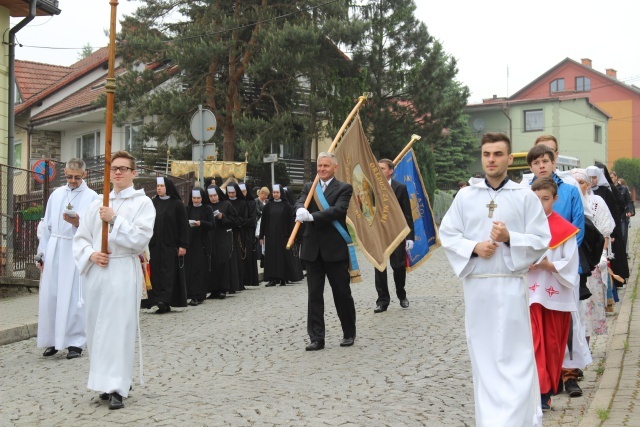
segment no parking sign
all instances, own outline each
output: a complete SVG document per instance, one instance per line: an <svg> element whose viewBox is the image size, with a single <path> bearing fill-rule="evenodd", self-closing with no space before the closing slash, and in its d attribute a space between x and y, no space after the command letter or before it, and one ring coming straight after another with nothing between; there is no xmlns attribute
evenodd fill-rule
<svg viewBox="0 0 640 427"><path fill-rule="evenodd" d="M35 180L39 183L43 183L45 178L46 166L48 160L42 159L35 162L32 168L32 175ZM48 181L51 182L55 178L56 174L56 169L54 164L49 164L48 171Z"/></svg>

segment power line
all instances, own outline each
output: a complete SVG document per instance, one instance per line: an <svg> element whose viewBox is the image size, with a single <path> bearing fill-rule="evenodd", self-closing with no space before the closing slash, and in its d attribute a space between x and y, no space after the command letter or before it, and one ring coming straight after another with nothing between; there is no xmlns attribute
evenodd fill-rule
<svg viewBox="0 0 640 427"><path fill-rule="evenodd" d="M186 41L206 37L213 36L237 30L249 28L266 23L272 22L305 12L320 8L329 4L335 3L341 0L329 0L316 6L313 6L306 9L288 13L271 18L232 28L227 28L212 32L204 33L197 35L161 41L161 43L174 43L182 41ZM20 47L57 50L81 50L85 47L67 47L45 46L24 45L20 43ZM134 44L133 43L128 46L145 47L147 44L140 43ZM99 49L103 47L91 47L94 49Z"/></svg>

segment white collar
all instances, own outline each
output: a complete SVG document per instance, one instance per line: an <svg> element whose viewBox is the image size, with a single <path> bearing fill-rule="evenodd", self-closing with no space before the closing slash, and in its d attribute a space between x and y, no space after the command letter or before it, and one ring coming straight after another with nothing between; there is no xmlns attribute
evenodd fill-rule
<svg viewBox="0 0 640 427"><path fill-rule="evenodd" d="M127 188L122 190L118 193L116 193L113 189L110 193L110 197L111 199L118 198L126 198L130 197L137 192L132 184L131 186Z"/></svg>
<svg viewBox="0 0 640 427"><path fill-rule="evenodd" d="M326 187L327 186L331 183L330 182L335 178L333 177L328 180L329 181L324 181L320 180L322 186L323 183Z"/></svg>

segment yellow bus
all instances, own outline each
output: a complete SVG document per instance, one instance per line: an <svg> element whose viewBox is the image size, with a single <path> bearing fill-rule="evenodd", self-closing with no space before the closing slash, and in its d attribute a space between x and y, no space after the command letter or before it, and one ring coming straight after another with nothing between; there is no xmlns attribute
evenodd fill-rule
<svg viewBox="0 0 640 427"><path fill-rule="evenodd" d="M513 162L508 169L508 175L510 179L516 182L520 182L524 174L532 173L526 160L527 152L520 152L518 153L513 153ZM571 170L571 169L580 167L580 161L578 158L569 156L560 155L557 157L556 166L557 170L562 171Z"/></svg>

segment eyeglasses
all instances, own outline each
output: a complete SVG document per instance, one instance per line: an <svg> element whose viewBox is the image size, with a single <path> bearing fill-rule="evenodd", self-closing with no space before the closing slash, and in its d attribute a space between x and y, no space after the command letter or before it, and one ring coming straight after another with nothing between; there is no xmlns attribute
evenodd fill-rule
<svg viewBox="0 0 640 427"><path fill-rule="evenodd" d="M68 180L82 180L83 177L82 176L70 175L65 175L65 178Z"/></svg>
<svg viewBox="0 0 640 427"><path fill-rule="evenodd" d="M133 168L124 166L119 166L121 167L111 167L110 170L113 174L114 173L118 171L122 173L124 173L128 171L129 170L133 170Z"/></svg>

